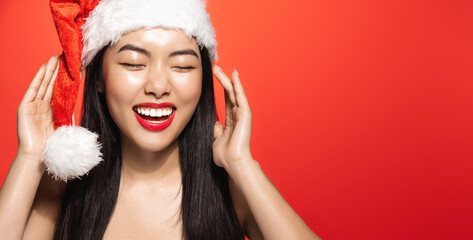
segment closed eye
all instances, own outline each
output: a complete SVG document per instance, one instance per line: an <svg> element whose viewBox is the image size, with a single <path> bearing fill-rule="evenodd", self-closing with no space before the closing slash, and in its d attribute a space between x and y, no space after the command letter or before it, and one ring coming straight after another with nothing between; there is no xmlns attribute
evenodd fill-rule
<svg viewBox="0 0 473 240"><path fill-rule="evenodd" d="M139 64L122 63L121 63L119 64L129 69L136 70L138 70L145 67L145 65Z"/></svg>
<svg viewBox="0 0 473 240"><path fill-rule="evenodd" d="M178 67L180 66L176 67L176 68L181 69L193 69L195 68L190 66L186 67Z"/></svg>
<svg viewBox="0 0 473 240"><path fill-rule="evenodd" d="M179 70L180 71L185 72L189 71L193 69L195 69L195 67L189 66L183 67L179 66L175 66L177 67L173 67Z"/></svg>

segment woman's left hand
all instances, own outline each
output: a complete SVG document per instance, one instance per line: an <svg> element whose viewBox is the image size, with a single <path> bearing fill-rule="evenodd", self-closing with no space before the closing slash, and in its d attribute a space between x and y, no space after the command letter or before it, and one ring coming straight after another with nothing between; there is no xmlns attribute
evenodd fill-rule
<svg viewBox="0 0 473 240"><path fill-rule="evenodd" d="M240 161L253 160L250 149L251 129L252 114L237 71L235 69L232 75L233 82L226 75L218 66L214 65L213 72L225 90L225 106L226 112L225 129L219 121L216 122L214 128L214 136L215 140L213 144L213 158L216 165L224 168L229 172L230 165Z"/></svg>
<svg viewBox="0 0 473 240"><path fill-rule="evenodd" d="M252 157L250 150L251 126L252 114L236 69L232 75L233 83L219 67L215 66L213 70L215 75L225 89L225 98L226 112L225 129L218 120L214 127L213 159L216 165L225 168L238 190L233 192L241 195L246 209L243 215L245 220L244 225L250 238L267 239L320 239L304 222L283 198L274 185L262 170L259 165Z"/></svg>

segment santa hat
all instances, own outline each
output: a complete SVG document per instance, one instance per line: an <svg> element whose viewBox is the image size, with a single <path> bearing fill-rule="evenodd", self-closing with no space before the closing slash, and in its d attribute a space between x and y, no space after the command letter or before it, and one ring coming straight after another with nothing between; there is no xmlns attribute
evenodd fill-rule
<svg viewBox="0 0 473 240"><path fill-rule="evenodd" d="M74 126L73 115L74 109L78 95L81 75L81 69L86 68L94 57L101 49L109 44L115 44L123 34L143 28L161 27L182 30L189 38L194 37L201 48L206 47L212 62L217 61L215 34L208 14L205 8L206 2L198 0L50 0L50 7L64 53L60 57L60 66L54 87L52 104L54 113L54 125L56 130L48 140L42 159L46 166L48 171L54 178L66 181L83 175L87 173L102 160L97 134L91 132L81 126Z"/></svg>

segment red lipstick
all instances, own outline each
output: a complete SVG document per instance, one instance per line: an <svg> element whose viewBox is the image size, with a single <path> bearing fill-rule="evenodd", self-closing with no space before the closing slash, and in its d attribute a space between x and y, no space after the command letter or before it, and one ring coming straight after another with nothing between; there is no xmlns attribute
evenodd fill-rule
<svg viewBox="0 0 473 240"><path fill-rule="evenodd" d="M142 118L137 112L133 111L136 118L141 125L146 129L150 131L161 131L165 129L170 125L173 120L175 113L175 107L173 104L169 103L143 103L135 106L135 107L152 108L158 109L159 108L165 108L170 107L174 108L172 113L165 121L157 123L155 122L151 122Z"/></svg>

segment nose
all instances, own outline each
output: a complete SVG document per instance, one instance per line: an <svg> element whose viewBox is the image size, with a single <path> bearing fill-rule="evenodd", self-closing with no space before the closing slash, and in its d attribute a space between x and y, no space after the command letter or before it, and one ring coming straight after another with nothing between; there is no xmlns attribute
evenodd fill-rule
<svg viewBox="0 0 473 240"><path fill-rule="evenodd" d="M147 77L145 88L146 95L147 94L155 95L156 98L161 98L166 95L170 95L170 85L169 83L170 77L165 67L155 66L157 67L150 68L148 72Z"/></svg>

